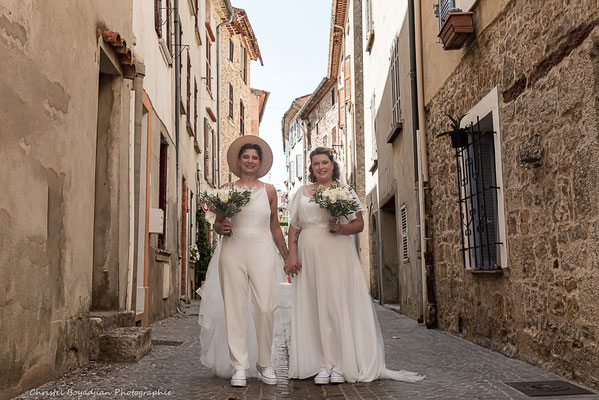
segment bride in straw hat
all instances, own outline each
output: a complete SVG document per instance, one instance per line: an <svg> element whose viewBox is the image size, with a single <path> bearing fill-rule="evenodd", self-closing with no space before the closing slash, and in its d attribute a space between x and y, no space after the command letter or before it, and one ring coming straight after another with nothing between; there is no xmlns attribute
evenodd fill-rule
<svg viewBox="0 0 599 400"><path fill-rule="evenodd" d="M273 385L277 383L277 377L271 363L271 354L275 313L277 306L277 281L282 279L282 263L276 251L285 259L288 251L278 220L277 192L272 185L263 183L258 179L267 174L272 165L272 152L268 144L260 137L248 135L237 139L228 147L227 158L229 168L239 179L231 184L240 190L251 190L251 199L241 210L229 220L217 214L214 225L216 232L223 236L234 228L236 233L232 237L222 236L208 268L206 283L199 291L202 297L199 320L202 327L200 337L202 353L201 360L203 364L215 370L218 376L231 377L231 386L246 386L247 370L256 362L256 374L264 383ZM250 300L252 313L248 312L248 300Z"/></svg>

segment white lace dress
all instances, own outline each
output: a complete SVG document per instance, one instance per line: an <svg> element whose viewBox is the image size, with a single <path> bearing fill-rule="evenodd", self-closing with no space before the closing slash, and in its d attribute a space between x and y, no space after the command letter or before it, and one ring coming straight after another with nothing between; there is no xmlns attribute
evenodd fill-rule
<svg viewBox="0 0 599 400"><path fill-rule="evenodd" d="M424 379L417 374L407 371L391 371L386 369L384 347L382 337L372 302L363 275L353 236L331 234L328 227L329 213L310 201L312 194L307 186L302 186L290 203L290 224L301 231L298 243L298 257L302 267L300 272L292 281L291 337L289 356L289 377L303 379L313 376L323 369L331 370L342 374L348 382L366 382L383 378L414 382ZM352 193L355 199L359 201L356 194ZM356 219L354 214L348 220Z"/></svg>

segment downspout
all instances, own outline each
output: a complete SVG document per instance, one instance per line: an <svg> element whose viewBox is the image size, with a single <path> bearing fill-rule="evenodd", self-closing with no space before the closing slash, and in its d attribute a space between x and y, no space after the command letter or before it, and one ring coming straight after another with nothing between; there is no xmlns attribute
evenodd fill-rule
<svg viewBox="0 0 599 400"><path fill-rule="evenodd" d="M180 188L179 183L180 168L179 163L179 146L180 114L181 78L180 73L181 65L180 36L180 23L178 10L179 6L179 0L174 0L173 12L174 16L174 23L175 39L174 44L175 66L175 139L176 161L176 199L177 211L176 215L179 215L181 197L179 192ZM184 216L181 212L180 220L178 217L176 225L177 260L181 263L181 249L180 226L179 220L182 224ZM181 265L177 268L180 270ZM165 225L168 221L164 221ZM187 292L187 288L185 288L185 292Z"/></svg>
<svg viewBox="0 0 599 400"><path fill-rule="evenodd" d="M437 309L434 285L434 270L432 249L428 244L431 239L426 222L426 200L427 192L430 191L428 167L427 139L424 104L422 41L422 22L420 1L409 0L409 3L413 5L414 14L410 17L414 19L414 33L416 68L418 119L423 122L418 124L417 136L418 158L418 190L420 233L422 288L423 321L429 329L436 326L436 317Z"/></svg>
<svg viewBox="0 0 599 400"><path fill-rule="evenodd" d="M227 9L230 15L228 20L219 24L216 28L217 44L217 103L216 107L217 113L217 157L218 161L217 182L219 188L221 185L221 133L221 120L220 116L221 106L220 96L221 90L221 76L220 69L221 51L220 30L222 26L227 25L233 22L235 15L233 8L231 5L230 0L224 0Z"/></svg>

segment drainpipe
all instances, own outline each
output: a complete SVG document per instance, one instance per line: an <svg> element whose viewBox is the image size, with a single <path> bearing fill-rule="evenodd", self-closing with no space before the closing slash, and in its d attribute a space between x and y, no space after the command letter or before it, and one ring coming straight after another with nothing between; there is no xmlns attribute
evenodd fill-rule
<svg viewBox="0 0 599 400"><path fill-rule="evenodd" d="M178 10L179 6L179 0L174 0L174 7L173 5L175 39L174 43L175 67L175 139L176 161L176 195L177 215L179 215L181 201L179 179L180 172L179 159L179 146L180 114L181 78L180 74L181 64L180 43L180 22ZM177 228L176 233L177 253L179 262L181 262L181 243L179 218L176 224ZM184 216L181 212L181 221L183 221ZM165 219L164 224L168 223Z"/></svg>
<svg viewBox="0 0 599 400"><path fill-rule="evenodd" d="M222 26L227 25L233 22L235 15L233 8L231 5L230 0L224 0L227 9L230 15L228 20L219 24L216 28L217 34L216 33L217 39L217 103L216 107L217 113L217 157L218 161L217 182L219 188L221 185L221 129L221 120L220 116L221 106L220 102L221 84L220 63L221 65L221 51L220 30Z"/></svg>
<svg viewBox="0 0 599 400"><path fill-rule="evenodd" d="M418 186L421 262L423 321L429 329L436 325L436 298L434 290L434 266L432 262L432 251L428 244L431 239L426 224L426 191L430 191L429 180L426 129L423 90L422 28L421 10L420 1L409 0L409 4L413 10L413 14L409 17L414 19L414 35L415 49L418 117L419 121L416 140L417 152L418 174L417 178Z"/></svg>

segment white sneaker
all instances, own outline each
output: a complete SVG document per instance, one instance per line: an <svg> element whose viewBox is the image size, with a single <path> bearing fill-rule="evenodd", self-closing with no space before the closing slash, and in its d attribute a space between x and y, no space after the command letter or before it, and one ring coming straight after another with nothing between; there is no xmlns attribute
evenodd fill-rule
<svg viewBox="0 0 599 400"><path fill-rule="evenodd" d="M277 377L275 372L271 365L267 367L260 367L257 363L256 365L259 376L263 383L270 385L276 385L277 383Z"/></svg>
<svg viewBox="0 0 599 400"><path fill-rule="evenodd" d="M236 387L245 387L246 385L246 370L235 370L235 372L232 378L231 379L231 386Z"/></svg>
<svg viewBox="0 0 599 400"><path fill-rule="evenodd" d="M344 383L345 381L344 376L334 371L332 371L330 377L330 382L333 383Z"/></svg>
<svg viewBox="0 0 599 400"><path fill-rule="evenodd" d="M330 382L331 375L329 371L324 369L323 369L315 376L314 380L315 384L320 385L329 384Z"/></svg>

